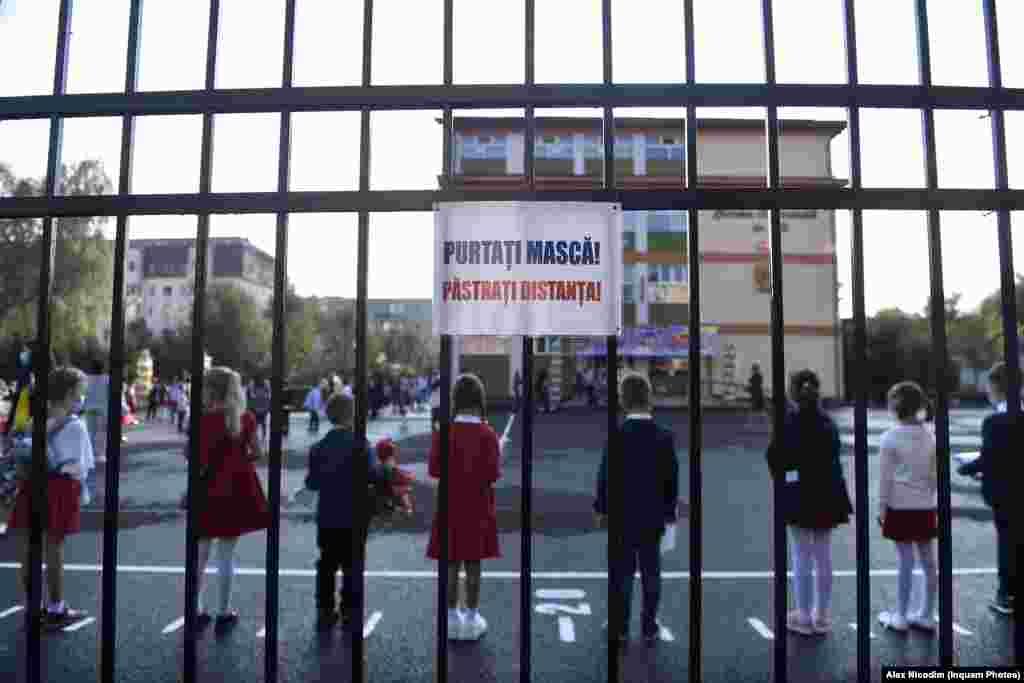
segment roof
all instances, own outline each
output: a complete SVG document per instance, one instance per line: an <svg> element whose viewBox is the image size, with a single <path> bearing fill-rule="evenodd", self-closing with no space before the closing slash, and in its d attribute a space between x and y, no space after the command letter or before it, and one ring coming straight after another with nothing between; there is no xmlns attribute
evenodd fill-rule
<svg viewBox="0 0 1024 683"><path fill-rule="evenodd" d="M523 117L459 117L454 119L453 124L456 130L479 128L521 130L525 126ZM797 130L820 131L834 137L847 128L846 121L834 120L779 119L781 130L792 131ZM763 130L766 125L765 119L717 118L698 119L698 130ZM680 131L685 122L683 118L630 118L616 118L615 123L616 128L670 130ZM570 128L598 130L602 127L602 119L597 117L535 117L537 128Z"/></svg>
<svg viewBox="0 0 1024 683"><path fill-rule="evenodd" d="M144 249L148 247L169 246L194 246L196 238L154 238L152 239L129 239L127 248L136 249ZM266 260L272 262L274 258L252 243L245 237L209 237L210 246L223 245L242 245L248 250L261 256Z"/></svg>

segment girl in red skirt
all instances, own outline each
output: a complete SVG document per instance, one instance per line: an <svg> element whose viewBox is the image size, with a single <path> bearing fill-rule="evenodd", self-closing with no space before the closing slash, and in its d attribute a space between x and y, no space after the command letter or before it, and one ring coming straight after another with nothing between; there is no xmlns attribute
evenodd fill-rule
<svg viewBox="0 0 1024 683"><path fill-rule="evenodd" d="M94 462L91 441L84 423L70 412L76 402L84 400L87 384L85 374L71 366L54 369L49 378L49 404L47 416L48 451L60 452L59 462L67 463L60 470L48 472L46 484L47 509L44 522L44 536L46 575L50 599L41 617L46 628L56 630L82 618L86 612L70 608L64 600L63 590L64 558L63 546L66 536L80 532L80 507L84 482ZM9 525L11 530L22 530L20 578L27 596L28 591L29 533L32 523L30 469L19 465L20 484Z"/></svg>
<svg viewBox="0 0 1024 683"><path fill-rule="evenodd" d="M198 614L204 624L211 618L204 605L204 577L214 539L218 546L217 563L220 588L220 600L217 620L218 626L237 622L238 612L230 607L231 589L234 572L234 553L239 537L245 534L266 529L270 518L268 505L254 465L263 456L254 415L245 409L245 399L239 375L229 368L215 367L208 371L204 379L204 409L199 428L199 464L209 468L210 475L205 494L197 497L200 507L196 512L199 557L198 568Z"/></svg>
<svg viewBox="0 0 1024 683"><path fill-rule="evenodd" d="M934 613L938 585L934 539L937 535L937 471L935 437L924 421L930 418L930 406L920 386L912 382L901 382L891 388L888 394L888 405L898 424L883 435L880 446L879 519L883 536L895 542L899 561L896 609L879 614L879 621L884 627L903 632L910 626L932 631L936 628ZM923 604L919 610L909 611L915 560L915 551L924 576Z"/></svg>
<svg viewBox="0 0 1024 683"><path fill-rule="evenodd" d="M487 621L479 614L479 602L482 560L499 557L494 484L500 477L499 440L495 432L484 420L486 405L484 386L479 378L470 373L459 376L453 391L453 411L455 415L450 431L450 445L447 470L448 484L447 534L448 538L448 638L454 640L477 640L487 631ZM441 449L440 434L434 431L429 458L429 475L435 479L441 476ZM429 559L440 560L440 536L445 530L440 527L439 511L434 517L427 555ZM461 568L466 572L466 611L458 608L458 581Z"/></svg>

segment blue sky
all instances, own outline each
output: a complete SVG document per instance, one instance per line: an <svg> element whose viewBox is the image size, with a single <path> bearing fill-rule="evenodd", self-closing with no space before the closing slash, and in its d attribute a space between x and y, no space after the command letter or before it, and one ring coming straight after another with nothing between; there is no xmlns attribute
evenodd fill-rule
<svg viewBox="0 0 1024 683"><path fill-rule="evenodd" d="M866 218L868 312L891 305L919 311L928 297L928 262L923 213L871 212ZM454 76L458 83L510 83L522 80L523 1L455 0ZM441 82L442 0L375 0L374 84ZM621 82L681 81L684 74L681 2L613 0L614 80ZM208 3L200 0L144 3L140 89L189 89L203 86ZM778 81L836 84L845 80L841 0L775 0ZM298 0L294 82L299 85L357 84L361 73L362 3ZM271 87L280 84L284 0L223 0L217 87ZM759 0L695 0L698 80L713 82L756 82L763 79ZM537 81L542 82L595 82L601 79L600 0L537 0ZM440 159L439 111L374 113L371 187L378 190L435 188ZM289 254L290 276L303 294L355 296L355 219L354 215L294 215ZM430 214L381 214L371 218L370 297L430 297L433 265L422 255L430 253L432 220ZM123 89L128 0L78 1L74 18L68 88L70 92L109 92ZM358 169L358 114L324 112L294 116L293 189L355 189ZM137 126L135 185L136 192L189 192L198 190L200 117L145 117ZM866 83L914 83L917 79L913 0L858 0L860 79ZM277 114L217 117L213 186L215 191L272 191L276 181ZM58 0L17 0L13 17L0 20L0 42L18 65L0 80L0 96L48 93L51 88ZM862 115L865 186L923 186L920 116L917 111L867 110ZM981 2L930 2L934 83L956 85L987 85ZM944 213L945 289L962 292L968 306L998 287L995 219L978 213ZM989 187L993 183L989 121L977 112L937 112L936 120L941 187ZM65 126L65 160L99 158L116 180L121 122L111 119L71 120ZM0 122L0 158L21 175L42 175L46 165L47 121ZM1024 25L1024 2L999 0L1004 84L1024 88L1024 49L1009 28ZM211 224L215 235L243 234L273 253L273 216L217 216ZM133 219L134 237L186 236L195 232L194 218L156 217ZM1008 115L1011 186L1024 188L1024 112ZM848 215L838 214L840 282L849 283ZM844 133L832 144L833 165L837 176L848 177L848 139ZM846 120L843 110L784 110L782 117ZM1015 216L1015 263L1024 263L1024 219ZM700 110L699 116L761 116L762 110ZM681 109L621 110L628 115L682 116ZM593 116L594 110L551 110L537 113ZM849 284L842 288L841 314L848 312ZM494 113L521 116L519 109Z"/></svg>

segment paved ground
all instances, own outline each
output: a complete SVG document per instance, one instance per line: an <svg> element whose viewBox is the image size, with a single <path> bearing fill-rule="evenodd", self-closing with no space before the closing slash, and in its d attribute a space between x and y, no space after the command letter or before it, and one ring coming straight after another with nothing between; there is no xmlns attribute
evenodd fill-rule
<svg viewBox="0 0 1024 683"><path fill-rule="evenodd" d="M535 426L532 614L533 678L538 681L604 681L606 655L600 627L606 616L605 534L592 528L590 506L606 421L603 413L574 410L538 418ZM705 680L770 681L774 637L771 600L771 487L763 459L768 423L729 413L708 413L704 424L703 483L704 524L703 661ZM131 435L124 453L121 483L123 528L119 537L118 652L121 681L174 680L181 663L184 519L174 506L185 484L181 444L169 430L152 427ZM410 520L376 529L368 545L367 668L372 681L430 681L434 678L435 566L423 558L435 496L427 481L415 487L417 514ZM481 610L491 623L491 631L480 643L455 643L450 649L450 681L518 681L521 462L519 424L515 421L497 492L503 558L486 563ZM991 614L984 606L994 589L994 541L989 512L981 501L978 482L953 475L956 649L961 665L994 665L1008 662L1012 621ZM280 668L283 681L348 680L348 647L340 632L318 637L313 628L313 570L315 530L309 505L296 501L283 509L281 551ZM259 534L244 538L239 547L235 603L244 616L232 632L203 634L199 664L210 680L262 680L266 536ZM834 540L836 633L810 642L790 637L790 678L802 681L857 679L854 623L856 604L854 528L839 529ZM688 526L683 518L678 549L665 557L662 617L667 629L656 649L631 645L625 656L628 681L687 681L689 623ZM86 532L68 541L68 598L76 605L98 613L101 499L86 512ZM98 621L45 639L48 680L97 680ZM10 537L0 540L0 616L0 670L17 671L23 659L23 615L14 581L15 545ZM875 677L883 664L937 662L937 639L917 634L896 637L873 627L872 654ZM423 475L428 439L426 420L409 418L371 423L371 439L389 435L403 442L403 462ZM895 593L895 552L871 525L872 614L890 605ZM286 446L289 491L300 487L310 436L304 430L305 418L295 417ZM688 415L666 411L656 417L677 430L684 510L689 497ZM951 432L961 440L956 450L976 450L981 412L955 412ZM872 517L878 465L872 448L869 462ZM885 415L872 412L870 430L874 436L886 427ZM847 438L852 427L846 411L835 415ZM493 415L492 424L504 430L508 415ZM843 459L852 490L852 461Z"/></svg>

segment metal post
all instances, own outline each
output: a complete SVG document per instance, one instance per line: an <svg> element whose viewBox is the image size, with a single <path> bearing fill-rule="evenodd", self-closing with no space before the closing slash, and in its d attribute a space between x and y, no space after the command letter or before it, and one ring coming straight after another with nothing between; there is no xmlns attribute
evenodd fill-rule
<svg viewBox="0 0 1024 683"><path fill-rule="evenodd" d="M938 560L939 568L939 643L940 665L947 669L954 666L955 657L952 625L953 615L952 538L949 423L948 368L948 353L942 259L940 215L938 209L928 209L928 233L931 293L930 300L930 317L933 346L934 377L936 384L937 399L935 423L937 458L939 537ZM916 27L919 71L921 87L932 88L927 7L927 0L916 0ZM929 191L937 190L937 167L934 112L929 103L921 106L926 185Z"/></svg>
<svg viewBox="0 0 1024 683"><path fill-rule="evenodd" d="M54 225L52 217L48 216L43 219L40 262L40 282L37 311L37 340L32 362L36 385L31 401L32 426L31 509L27 579L26 632L26 680L30 683L41 681L42 625L38 609L44 594L42 570L43 532L46 525L47 476L46 451L46 416L48 412L48 380L51 369L50 323L49 306L52 293L55 249L59 227ZM72 11L72 0L61 0L57 33L53 94L59 97L66 89L68 57ZM45 196L49 201L56 195L62 167L61 154L63 131L63 118L51 115L50 123Z"/></svg>
<svg viewBox="0 0 1024 683"><path fill-rule="evenodd" d="M689 505L690 598L689 681L702 681L702 601L703 595L702 572L703 568L702 437L701 350L702 335L700 301L700 269L699 212L697 208L689 208L688 213L688 257L690 298L689 309L689 465L690 478ZM689 102L686 106L686 187L691 191L699 188L697 145L698 120L696 106ZM686 64L686 84L695 84L695 28L693 0L684 0L684 44Z"/></svg>
<svg viewBox="0 0 1024 683"><path fill-rule="evenodd" d="M1009 211L1000 208L997 212L997 229L999 248L1000 278L1000 291L1005 361L1009 370L1008 397L1021 396L1019 342L1017 333L1016 286L1012 246L1012 232ZM990 88L1003 89L999 47L997 14L995 0L985 0L984 4L989 80ZM995 173L995 189L1008 190L1008 167L1007 162L1004 112L1000 109L991 109L990 113ZM1023 631L1019 619L1014 619L1014 661L1019 665L1021 661ZM1007 400L1007 412L1014 424L1019 424L1021 413L1020 401ZM1011 520L1012 538L1019 538L1019 518ZM1011 552L1018 554L1019 542L1011 546Z"/></svg>
<svg viewBox="0 0 1024 683"><path fill-rule="evenodd" d="M451 373L452 337L448 334L442 334L440 340L440 367L441 373L439 430L440 452L440 474L438 490L438 513L439 541L437 625L438 629L436 645L437 667L435 678L439 683L446 683L448 678L447 659L447 631L448 625L447 610L448 590L458 590L458 583L454 586L448 586L448 541L449 487L448 474L449 470L451 389L452 380Z"/></svg>
<svg viewBox="0 0 1024 683"><path fill-rule="evenodd" d="M780 209L772 206L770 215L771 320L773 437L777 439L782 432L786 410L785 392L786 374L784 351L783 269L783 250ZM788 679L787 658L786 619L788 606L787 591L787 562L786 529L781 515L782 505L782 483L777 477L774 482L773 538L774 548L774 598L776 637L774 641L774 669L775 681L782 683ZM773 103L766 106L767 161L767 188L779 189L781 185L779 150L779 125L777 108ZM762 0L762 26L766 83L770 87L776 86L776 74L772 0Z"/></svg>
<svg viewBox="0 0 1024 683"><path fill-rule="evenodd" d="M533 339L529 336L523 336L521 350L523 391L520 405L515 406L521 415L521 430L523 437L521 449L521 562L520 599L520 682L530 683L532 666L531 628L532 618L532 465L534 449L533 438L534 413L533 384ZM525 0L525 28L524 32L525 80L526 85L533 85L535 77L535 0ZM534 107L528 106L525 110L524 147L524 169L527 187L531 191L536 190L535 155L535 124Z"/></svg>
<svg viewBox="0 0 1024 683"><path fill-rule="evenodd" d="M107 460L105 476L103 551L102 558L102 607L101 622L100 677L106 683L113 683L116 676L116 630L117 582L119 487L122 425L120 391L113 390L122 386L124 371L124 273L128 236L128 215L118 215L115 237L112 310L107 433ZM125 93L134 92L137 87L142 0L132 0L130 8L125 86ZM119 194L130 194L132 183L135 117L127 115L122 118L122 135L120 161Z"/></svg>
<svg viewBox="0 0 1024 683"><path fill-rule="evenodd" d="M365 456L367 412L367 287L369 227L369 212L361 210L358 214L357 241L357 289L355 313L356 356L355 419L355 466L353 470L353 490L352 494L353 518L357 524L369 523L368 496L368 462ZM365 646L362 626L365 615L365 559L366 549L360 534L353 534L352 543L357 577L356 604L351 607L352 617L358 623L352 629L352 681L362 682L364 678ZM360 122L360 155L359 192L369 192L371 153L371 113L369 108L362 108ZM372 73L372 38L373 0L364 0L362 83L366 86L370 85Z"/></svg>
<svg viewBox="0 0 1024 683"><path fill-rule="evenodd" d="M269 500L271 519L267 535L266 558L264 676L266 683L274 683L278 680L280 552L281 532L281 493L283 436L290 416L284 410L285 396L288 294L287 283L288 231L289 213L282 211L276 217L275 273L274 277L271 410L271 425L268 474ZM283 196L288 192L290 175L291 112L283 111L280 120L278 175L277 192ZM286 0L283 45L282 88L291 88L293 79L295 12L295 0Z"/></svg>
<svg viewBox="0 0 1024 683"><path fill-rule="evenodd" d="M863 220L862 209L856 208L851 211L852 227L852 287L854 327L853 360L856 371L847 378L854 384L854 452L856 517L857 633L857 671L859 676L867 676L870 669L871 606L870 599L870 542L867 422L867 387L866 328ZM852 190L861 190L862 183L859 106L848 107L851 186ZM844 0L845 42L848 85L858 85L858 72L854 0Z"/></svg>
<svg viewBox="0 0 1024 683"><path fill-rule="evenodd" d="M183 677L184 683L194 683L197 679L198 590L199 586L197 512L193 506L200 483L198 466L203 384L205 367L205 356L203 344L205 323L205 293L207 280L209 239L209 213L200 213L198 217L194 275L192 368L188 444L188 490L189 504L186 514L186 556L184 650ZM209 195L211 186L214 133L214 115L206 112L203 116L199 187L201 195ZM211 0L208 31L205 88L207 92L214 90L220 11L220 0Z"/></svg>

